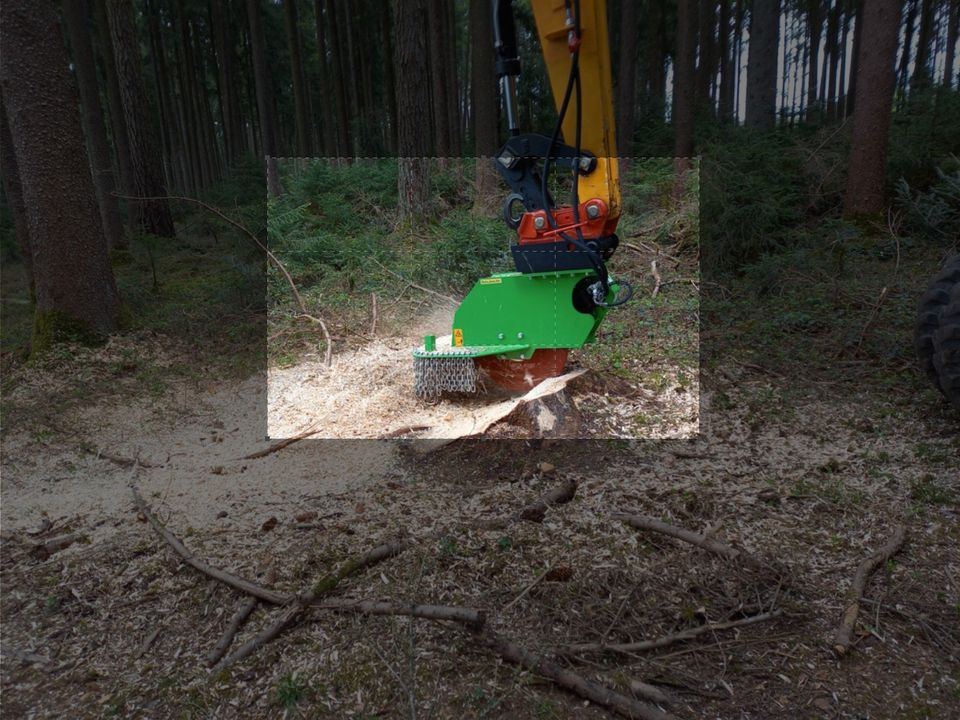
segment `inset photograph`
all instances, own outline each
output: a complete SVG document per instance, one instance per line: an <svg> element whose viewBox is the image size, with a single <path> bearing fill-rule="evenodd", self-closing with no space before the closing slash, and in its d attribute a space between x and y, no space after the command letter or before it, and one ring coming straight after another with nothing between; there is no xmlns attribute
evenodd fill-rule
<svg viewBox="0 0 960 720"><path fill-rule="evenodd" d="M477 159L276 159L267 215L271 254L268 287L268 430L270 437L409 439L429 447L463 437L625 439L690 438L699 432L699 175L696 161L678 184L673 158L580 158L580 172L573 173L570 157L551 158L562 170L544 174L543 157L502 156Z"/></svg>

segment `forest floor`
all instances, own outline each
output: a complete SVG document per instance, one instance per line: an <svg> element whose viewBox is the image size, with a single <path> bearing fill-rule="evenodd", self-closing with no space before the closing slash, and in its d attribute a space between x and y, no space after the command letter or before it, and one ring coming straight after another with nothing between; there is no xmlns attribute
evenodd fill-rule
<svg viewBox="0 0 960 720"><path fill-rule="evenodd" d="M960 712L960 507L957 489L960 421L918 377L872 349L882 336L904 334L910 317L882 325L910 303L934 259L932 253L897 264L901 277L886 304L874 306L891 266L861 273L852 325L864 330L842 362L820 351L821 368L802 376L812 343L827 342L821 325L772 351L760 344L703 357L700 433L691 441L458 441L424 457L398 441L300 441L259 459L245 457L272 444L265 438L266 382L262 373L227 375L214 365L188 374L197 350L167 335L144 332L117 338L102 349L72 351L47 362L5 368L0 562L3 714L16 717L600 718L607 712L490 653L470 633L448 623L314 611L280 638L225 672L211 674L204 662L242 597L181 563L136 512L129 487L134 482L173 532L201 559L286 592L300 592L347 559L387 541L406 540L406 552L342 582L332 597L470 606L486 611L491 629L591 679L623 690L632 679L655 684L675 698L672 710L679 718L941 718ZM870 581L851 651L840 659L830 649L857 563L884 544L902 523L907 543ZM646 652L565 656L555 650L573 642L642 640L773 610L783 613L772 619ZM763 571L655 534L635 531L611 516L629 510L705 533L763 561ZM579 485L573 501L549 509L539 524L515 517L529 502L569 479ZM70 531L82 539L45 559L33 545ZM279 612L259 605L236 642L254 635ZM747 333L746 324L731 312L726 334Z"/></svg>

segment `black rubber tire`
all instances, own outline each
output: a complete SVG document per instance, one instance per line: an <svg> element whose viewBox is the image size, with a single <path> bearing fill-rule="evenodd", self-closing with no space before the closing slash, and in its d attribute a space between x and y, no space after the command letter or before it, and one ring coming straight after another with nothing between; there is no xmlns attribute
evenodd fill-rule
<svg viewBox="0 0 960 720"><path fill-rule="evenodd" d="M943 268L931 281L926 291L919 301L914 333L914 345L920 368L934 386L943 392L937 369L934 364L934 336L939 327L941 315L944 309L951 301L951 294L956 287L960 287L960 255L956 255L947 260Z"/></svg>
<svg viewBox="0 0 960 720"><path fill-rule="evenodd" d="M952 290L949 304L942 310L939 320L939 326L933 338L934 351L932 360L938 375L940 389L956 409L960 412L960 282L957 282Z"/></svg>

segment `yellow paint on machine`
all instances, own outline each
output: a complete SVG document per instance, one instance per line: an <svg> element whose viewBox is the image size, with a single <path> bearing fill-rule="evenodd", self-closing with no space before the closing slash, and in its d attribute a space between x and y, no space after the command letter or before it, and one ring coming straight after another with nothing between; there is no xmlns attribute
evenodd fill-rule
<svg viewBox="0 0 960 720"><path fill-rule="evenodd" d="M455 347L463 347L463 333L462 329L456 328L453 331L453 343Z"/></svg>
<svg viewBox="0 0 960 720"><path fill-rule="evenodd" d="M479 281L481 285L485 285L500 284L502 283L502 278L491 277L489 278L484 278Z"/></svg>

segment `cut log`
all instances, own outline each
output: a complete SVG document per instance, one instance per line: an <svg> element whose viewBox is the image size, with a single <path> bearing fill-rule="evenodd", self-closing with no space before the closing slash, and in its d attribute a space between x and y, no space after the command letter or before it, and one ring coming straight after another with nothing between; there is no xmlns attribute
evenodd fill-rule
<svg viewBox="0 0 960 720"><path fill-rule="evenodd" d="M542 522L548 509L553 506L570 502L575 496L578 485L574 479L568 479L524 508L520 514L520 518L526 520L534 522Z"/></svg>

